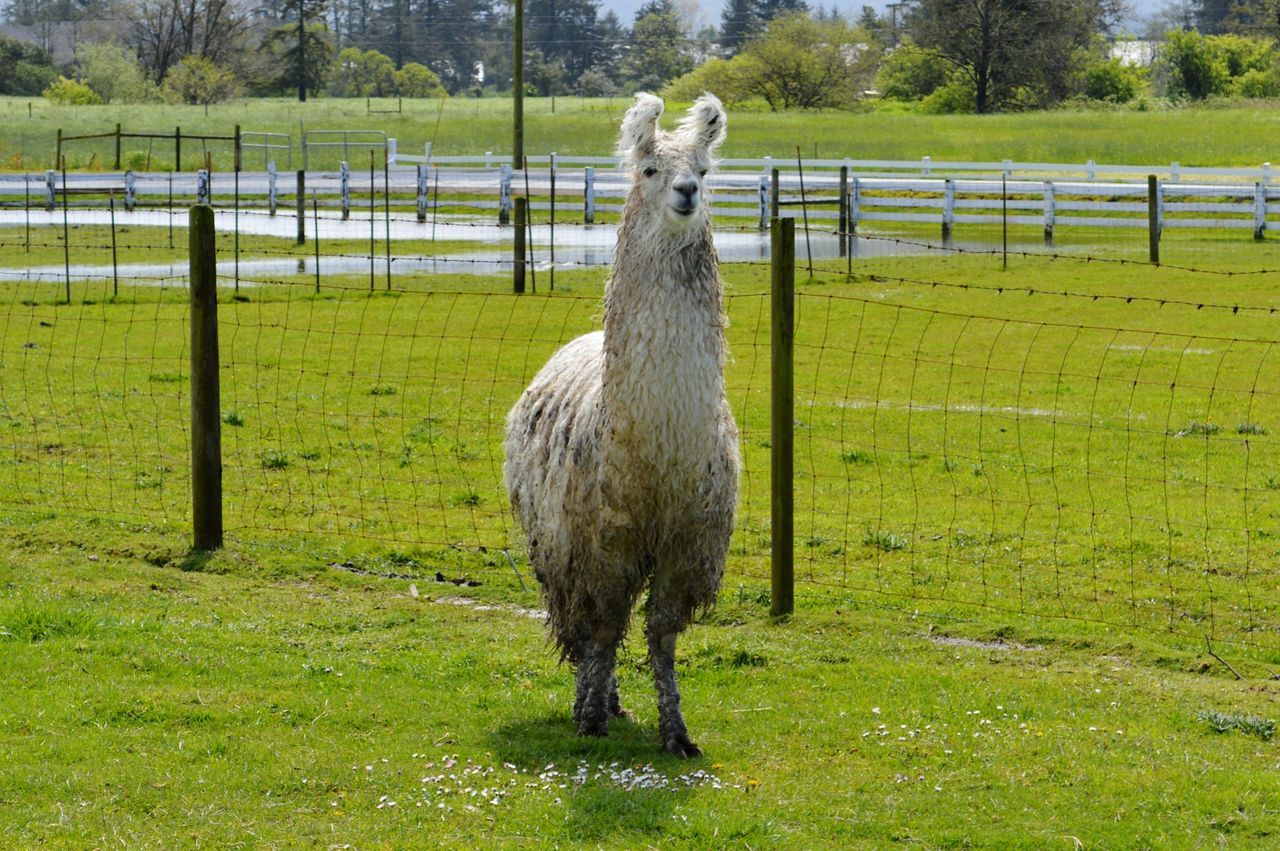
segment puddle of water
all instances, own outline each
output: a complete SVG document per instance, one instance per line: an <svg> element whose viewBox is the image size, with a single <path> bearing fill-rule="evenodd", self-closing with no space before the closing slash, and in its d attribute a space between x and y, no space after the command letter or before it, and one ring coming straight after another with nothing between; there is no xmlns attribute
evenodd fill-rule
<svg viewBox="0 0 1280 851"><path fill-rule="evenodd" d="M471 219L451 219L420 223L411 215L395 214L388 223L380 216L374 219L373 237L378 241L431 240L474 243L488 250L462 250L432 257L392 255L392 274L455 274L498 275L510 272L513 228ZM555 267L560 269L609 265L616 236L614 225L562 225L555 228ZM369 238L369 218L342 220L337 213L322 213L318 221L321 274L356 274L369 270L369 258L323 256L324 240ZM714 239L722 263L767 262L771 254L768 231L717 231ZM287 238L297 236L294 217L243 213L237 218L233 211L220 210L215 213L215 227L222 231ZM189 273L186 260L169 263L129 263L118 266L118 275L136 284L182 284ZM239 269L241 277L268 278L315 273L314 257L291 259L241 259ZM927 248L890 240L853 237L848 242L853 259L927 253ZM117 226L136 227L186 226L187 211L148 210L116 215ZM811 233L808 241L797 238L797 266L806 261L810 250L815 261L841 258L840 239L833 234ZM0 281L64 282L68 271L60 264L41 267L0 269ZM535 271L550 269L550 226L539 225L532 227L530 257ZM108 265L71 264L72 280L112 278L113 269ZM106 225L111 221L108 211L80 210L70 212L68 222L78 225ZM62 225L62 211L31 211L32 226ZM0 211L0 227L22 225L26 219L23 211ZM233 276L234 260L218 263L218 275ZM989 243L953 243L959 249L990 250ZM386 257L374 257L374 275L386 275ZM308 239L317 239L317 222L308 220ZM1018 245L1015 250L1030 250L1039 247Z"/></svg>

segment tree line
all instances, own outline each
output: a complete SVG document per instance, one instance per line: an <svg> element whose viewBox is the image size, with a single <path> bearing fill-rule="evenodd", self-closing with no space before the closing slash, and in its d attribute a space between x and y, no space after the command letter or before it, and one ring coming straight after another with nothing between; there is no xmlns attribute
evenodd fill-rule
<svg viewBox="0 0 1280 851"><path fill-rule="evenodd" d="M853 18L798 0L725 0L717 27L698 21L696 7L671 0L650 0L627 22L593 0L524 0L525 84L529 94L603 96L651 89L683 100L710 89L730 103L757 103L771 109L862 108L878 99L921 111L981 113L1052 106L1075 100L1126 102L1148 97L1280 96L1276 41L1280 33L1280 0L1172 0L1163 13L1164 34L1145 62L1114 49L1123 0L905 0L886 15L866 6ZM32 35L29 41L0 37L0 94L47 94L65 102L172 100L203 104L235 95L320 94L351 97L509 94L512 78L513 4L507 0L0 0L3 17ZM72 54L55 67L51 50L58 35L70 44Z"/></svg>

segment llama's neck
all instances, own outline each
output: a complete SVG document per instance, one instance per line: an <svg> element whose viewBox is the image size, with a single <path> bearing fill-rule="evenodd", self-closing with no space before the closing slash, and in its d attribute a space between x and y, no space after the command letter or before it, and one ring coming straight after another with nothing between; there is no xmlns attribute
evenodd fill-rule
<svg viewBox="0 0 1280 851"><path fill-rule="evenodd" d="M603 397L608 432L636 462L653 464L669 471L704 464L708 452L714 451L718 419L724 393L723 368L725 357L723 294L710 226L680 245L661 238L661 234L642 233L624 223L620 230L613 270L606 288L604 325L605 353Z"/></svg>

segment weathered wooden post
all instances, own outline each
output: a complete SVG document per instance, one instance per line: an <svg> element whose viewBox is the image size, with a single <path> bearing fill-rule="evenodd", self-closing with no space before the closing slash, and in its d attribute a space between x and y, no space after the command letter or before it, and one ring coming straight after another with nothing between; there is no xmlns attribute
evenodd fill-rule
<svg viewBox="0 0 1280 851"><path fill-rule="evenodd" d="M268 207L270 216L276 216L278 208L278 176L275 162L273 160L268 162L267 167L268 193Z"/></svg>
<svg viewBox="0 0 1280 851"><path fill-rule="evenodd" d="M584 168L584 224L594 224L595 206L596 199L595 192L595 170L592 166Z"/></svg>
<svg viewBox="0 0 1280 851"><path fill-rule="evenodd" d="M790 614L794 609L794 374L793 370L795 245L795 219L772 219L771 248L772 293L771 302L771 364L772 386L771 425L771 615L778 616Z"/></svg>
<svg viewBox="0 0 1280 851"><path fill-rule="evenodd" d="M198 205L209 205L211 192L210 185L210 172L205 169L197 170L196 179L196 201Z"/></svg>
<svg viewBox="0 0 1280 851"><path fill-rule="evenodd" d="M851 182L850 195L848 203L849 233L851 237L855 235L860 216L860 178L854 177Z"/></svg>
<svg viewBox="0 0 1280 851"><path fill-rule="evenodd" d="M1161 220L1160 212L1159 182L1156 175L1148 175L1148 220L1149 242L1149 258L1151 263L1160 263L1159 250Z"/></svg>
<svg viewBox="0 0 1280 851"><path fill-rule="evenodd" d="M525 290L526 254L526 242L527 198L518 196L515 200L515 219L513 277L513 293L518 294L524 294Z"/></svg>
<svg viewBox="0 0 1280 851"><path fill-rule="evenodd" d="M296 244L303 245L306 241L306 210L305 169L301 169L296 172L296 197L297 227Z"/></svg>
<svg viewBox="0 0 1280 851"><path fill-rule="evenodd" d="M954 222L955 187L954 179L949 177L944 180L944 192L941 231L941 236L944 241L950 238L953 230Z"/></svg>
<svg viewBox="0 0 1280 851"><path fill-rule="evenodd" d="M1267 199L1266 186L1261 180L1255 183L1254 212L1254 240L1261 240L1265 239L1267 207L1266 203Z"/></svg>
<svg viewBox="0 0 1280 851"><path fill-rule="evenodd" d="M46 171L46 210L50 212L54 211L56 207L56 196L57 174L55 169L50 169Z"/></svg>
<svg viewBox="0 0 1280 851"><path fill-rule="evenodd" d="M341 214L342 221L349 220L350 214L350 173L349 164L345 161L340 163L340 192Z"/></svg>
<svg viewBox="0 0 1280 851"><path fill-rule="evenodd" d="M779 218L780 196L780 174L778 168L771 168L770 173L770 221Z"/></svg>
<svg viewBox="0 0 1280 851"><path fill-rule="evenodd" d="M499 173L500 187L499 209L498 224L505 225L510 224L510 215L512 203L512 193L511 188L513 171L511 166L505 164L500 167Z"/></svg>
<svg viewBox="0 0 1280 851"><path fill-rule="evenodd" d="M1056 202L1054 185L1051 181L1045 180L1043 194L1044 212L1044 241L1046 245L1052 245L1053 243L1056 220Z"/></svg>
<svg viewBox="0 0 1280 851"><path fill-rule="evenodd" d="M223 535L220 433L220 406L216 274L216 245L213 208L207 205L196 205L189 211L190 305L192 480L192 509L194 549L210 550L222 547Z"/></svg>
<svg viewBox="0 0 1280 851"><path fill-rule="evenodd" d="M114 142L114 159L113 170L119 171L121 167L121 149L122 127L121 123L116 123L115 127Z"/></svg>
<svg viewBox="0 0 1280 851"><path fill-rule="evenodd" d="M136 205L136 174L131 170L125 171L124 186L124 206L126 212L134 212Z"/></svg>
<svg viewBox="0 0 1280 851"><path fill-rule="evenodd" d="M425 223L427 215L429 185L427 164L423 163L416 166L416 218L419 223Z"/></svg>
<svg viewBox="0 0 1280 851"><path fill-rule="evenodd" d="M847 233L848 223L848 193L849 165L844 165L840 167L839 178L838 225L839 234L843 237ZM844 242L842 238L841 243L843 250Z"/></svg>
<svg viewBox="0 0 1280 851"><path fill-rule="evenodd" d="M769 227L771 206L770 179L768 175L761 175L759 178L758 191L758 199L759 229L764 230Z"/></svg>

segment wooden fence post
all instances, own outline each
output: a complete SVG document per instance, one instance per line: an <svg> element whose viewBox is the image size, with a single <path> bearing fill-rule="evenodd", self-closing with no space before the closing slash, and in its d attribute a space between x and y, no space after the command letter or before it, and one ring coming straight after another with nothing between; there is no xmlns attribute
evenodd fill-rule
<svg viewBox="0 0 1280 851"><path fill-rule="evenodd" d="M127 170L125 174L124 201L125 211L130 213L134 211L136 206L136 174L131 170Z"/></svg>
<svg viewBox="0 0 1280 851"><path fill-rule="evenodd" d="M429 193L428 165L424 163L416 165L416 218L419 223L426 223Z"/></svg>
<svg viewBox="0 0 1280 851"><path fill-rule="evenodd" d="M953 230L954 222L955 188L954 179L947 177L944 182L944 193L941 232L942 238L946 240L950 238Z"/></svg>
<svg viewBox="0 0 1280 851"><path fill-rule="evenodd" d="M848 203L849 232L850 236L856 235L860 214L860 206L861 202L860 193L860 178L854 177L851 182L850 195Z"/></svg>
<svg viewBox="0 0 1280 851"><path fill-rule="evenodd" d="M1156 175L1148 175L1148 220L1149 242L1149 258L1151 263L1160 263L1159 253L1160 233L1160 204L1158 179Z"/></svg>
<svg viewBox="0 0 1280 851"><path fill-rule="evenodd" d="M770 187L770 178L766 175L762 175L759 179L758 196L759 194L759 229L764 230L769 227L770 219L771 202Z"/></svg>
<svg viewBox="0 0 1280 851"><path fill-rule="evenodd" d="M849 165L844 165L840 167L839 178L838 231L842 238L848 231L848 193ZM840 244L844 245L843 238Z"/></svg>
<svg viewBox="0 0 1280 851"><path fill-rule="evenodd" d="M1045 180L1043 194L1044 210L1044 241L1046 245L1052 245L1053 243L1056 220L1056 206L1055 187L1052 181Z"/></svg>
<svg viewBox="0 0 1280 851"><path fill-rule="evenodd" d="M174 171L181 172L182 170L181 157L181 129L180 126L175 127L175 156Z"/></svg>
<svg viewBox="0 0 1280 851"><path fill-rule="evenodd" d="M56 180L57 172L53 169L46 170L46 210L51 212L55 210L56 206Z"/></svg>
<svg viewBox="0 0 1280 851"><path fill-rule="evenodd" d="M267 165L268 195L268 207L270 216L275 216L277 213L278 205L277 182L278 176L275 161L271 160Z"/></svg>
<svg viewBox="0 0 1280 851"><path fill-rule="evenodd" d="M56 144L54 164L55 170L62 161L62 129L58 128L56 132Z"/></svg>
<svg viewBox="0 0 1280 851"><path fill-rule="evenodd" d="M779 218L780 196L780 171L776 168L771 168L770 173L770 220Z"/></svg>
<svg viewBox="0 0 1280 851"><path fill-rule="evenodd" d="M306 209L305 198L306 194L305 183L305 169L301 169L296 172L296 194L297 228L296 244L303 245L306 241Z"/></svg>
<svg viewBox="0 0 1280 851"><path fill-rule="evenodd" d="M595 212L595 171L594 167L586 167L584 170L584 224L593 224Z"/></svg>
<svg viewBox="0 0 1280 851"><path fill-rule="evenodd" d="M1262 181L1258 181L1255 185L1254 214L1254 240L1261 240L1265 239L1267 209L1267 199L1266 186Z"/></svg>
<svg viewBox="0 0 1280 851"><path fill-rule="evenodd" d="M192 509L194 549L210 550L222 547L223 535L220 430L220 406L216 276L216 243L213 208L207 205L197 205L191 208L189 217L190 301L192 480Z"/></svg>
<svg viewBox="0 0 1280 851"><path fill-rule="evenodd" d="M774 218L772 222L771 245L772 288L771 309L771 349L772 381L771 434L771 615L778 616L790 614L794 608L794 366L793 361L794 325L795 220Z"/></svg>
<svg viewBox="0 0 1280 851"><path fill-rule="evenodd" d="M350 171L348 162L340 162L340 191L341 217L344 221L350 219Z"/></svg>
<svg viewBox="0 0 1280 851"><path fill-rule="evenodd" d="M498 224L507 225L510 221L510 214L512 203L512 166L504 164L499 169L500 190Z"/></svg>
<svg viewBox="0 0 1280 851"><path fill-rule="evenodd" d="M115 127L114 150L114 162L113 169L119 171L121 167L121 149L122 127L121 123L117 123Z"/></svg>
<svg viewBox="0 0 1280 851"><path fill-rule="evenodd" d="M515 228L513 246L514 250L513 275L513 293L518 294L524 294L525 290L526 254L526 224L528 212L528 199L522 196L515 199Z"/></svg>

